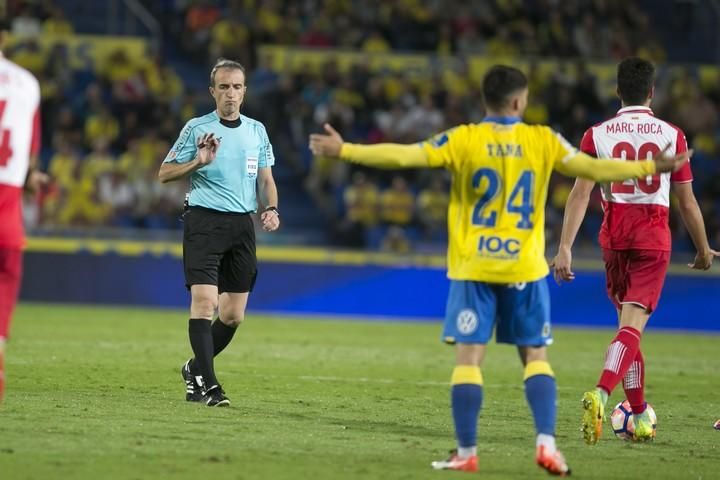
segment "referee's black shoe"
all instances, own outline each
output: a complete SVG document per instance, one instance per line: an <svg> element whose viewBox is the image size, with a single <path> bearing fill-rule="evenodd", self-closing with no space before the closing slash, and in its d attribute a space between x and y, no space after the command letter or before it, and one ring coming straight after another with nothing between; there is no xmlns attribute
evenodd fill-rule
<svg viewBox="0 0 720 480"><path fill-rule="evenodd" d="M207 406L212 407L223 407L230 406L230 400L226 397L224 392L219 385L214 385L207 390L203 398L203 402L205 402Z"/></svg>
<svg viewBox="0 0 720 480"><path fill-rule="evenodd" d="M191 373L190 366L191 358L181 367L181 374L185 383L186 389L186 401L193 402L199 402L203 401L204 393L202 383Z"/></svg>

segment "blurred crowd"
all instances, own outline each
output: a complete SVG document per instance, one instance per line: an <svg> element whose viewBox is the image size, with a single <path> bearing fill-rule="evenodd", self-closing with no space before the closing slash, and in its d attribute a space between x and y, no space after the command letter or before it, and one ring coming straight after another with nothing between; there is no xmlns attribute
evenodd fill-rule
<svg viewBox="0 0 720 480"><path fill-rule="evenodd" d="M446 70L429 79L405 77L401 75L374 75L358 64L347 73L340 73L334 63L328 62L317 76L304 71L288 76L278 75L277 84L259 97L248 99L248 106L276 101L287 109L277 118L266 118L276 137L291 139L289 150L280 152L285 159L294 158L292 152L302 152L307 132L315 131L326 121L336 126L347 140L368 143L388 141L410 143L429 138L435 133L461 123L480 122L484 116L478 82L471 79L460 61L455 70ZM306 153L298 171L305 172L305 186L334 225L333 238L339 244L403 250L421 246L425 240L437 241L443 238L449 179L442 170L421 170L390 172L363 169L321 158L312 158ZM720 125L717 120L720 109L720 82L707 80L704 84L687 69L664 72L658 80L653 107L657 115L682 127L696 152L692 162L695 179L695 189L716 244L720 242ZM620 105L617 99L602 96L597 81L582 62L562 63L552 72L542 74L537 66L531 66L528 72L531 96L524 120L529 123L549 124L577 145L588 127L615 114ZM559 236L564 206L573 181L556 174L553 178L547 213L547 239L553 243ZM601 219L599 192L596 188L592 211L583 225L580 242L595 242ZM673 223L678 248L691 248L685 229ZM389 235L393 241L384 242Z"/></svg>
<svg viewBox="0 0 720 480"><path fill-rule="evenodd" d="M464 54L537 55L558 58L558 68L548 72L531 63L528 73L532 97L524 120L551 125L577 145L584 129L619 109L617 99L605 95L582 58L618 59L634 53L662 62L665 52L648 27L650 19L633 1L498 0L487 2L401 0L397 2L335 0L294 2L270 0L211 1L164 0L152 3L155 15L163 15L166 38L179 48L180 56L196 59L198 76L206 77L208 62L220 56L238 59L249 67L244 113L265 122L278 160L280 192L299 189L313 208L292 210L308 217L308 225L317 225L317 211L323 212L320 228L325 228L327 241L338 245L376 248L399 252L438 247L444 243L449 177L441 170L378 172L312 157L306 147L307 135L328 120L351 142L416 142L460 123L480 121L484 117L478 80L470 75ZM38 201L28 202L28 223L59 227L97 225L144 228L177 228L186 182L160 185L155 178L160 163L186 120L212 109L206 90L189 90L188 81L177 74L170 55L150 54L136 59L119 49L102 64L73 70L67 69L67 52L61 41L49 52L41 49L30 37L5 54L31 70L41 79L43 100L44 159L54 182ZM661 70L653 106L657 115L682 127L696 152L693 162L696 189L714 245L720 245L720 77L703 77L690 68ZM370 53L397 50L415 50L454 55L454 60L424 75L372 71L364 61L344 70L331 58L319 69L275 70L271 57L258 53L257 45L266 43L355 49ZM74 28L59 9L34 4L13 21L15 33L51 32L70 35ZM548 241L556 241L571 181L555 175L547 212ZM601 217L597 200L581 231L580 242L594 243ZM687 233L674 222L676 248L690 248Z"/></svg>
<svg viewBox="0 0 720 480"><path fill-rule="evenodd" d="M224 54L239 58L251 58L257 44L274 44L313 47L332 47L377 52L418 50L442 54L526 55L618 59L640 51L661 62L665 55L648 14L633 0L497 0L477 2L462 0L306 0L302 1L276 0L166 0L152 3L151 9L161 18L174 18L171 29L190 51L204 59L208 50L213 55Z"/></svg>
<svg viewBox="0 0 720 480"><path fill-rule="evenodd" d="M9 58L32 71L40 81L42 102L43 164L52 177L52 184L36 199L26 202L27 223L31 226L67 227L76 226L107 226L153 228L177 228L178 216L187 184L183 182L162 186L157 181L157 169L184 121L196 114L192 94L185 92L183 81L161 57L148 55L136 59L119 47L100 64L85 64L71 68L69 45L59 40L49 49L42 47L39 37L50 33L61 39L74 34L74 26L52 2L34 3L18 3L12 23L12 33L20 39L4 52Z"/></svg>

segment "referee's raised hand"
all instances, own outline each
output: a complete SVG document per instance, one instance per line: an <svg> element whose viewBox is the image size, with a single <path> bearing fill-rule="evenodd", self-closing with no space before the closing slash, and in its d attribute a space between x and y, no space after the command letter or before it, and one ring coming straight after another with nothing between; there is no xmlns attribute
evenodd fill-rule
<svg viewBox="0 0 720 480"><path fill-rule="evenodd" d="M219 139L214 136L214 133L208 133L201 135L198 139L197 145L198 151L197 158L199 165L206 165L212 162L215 158L218 146L219 146Z"/></svg>

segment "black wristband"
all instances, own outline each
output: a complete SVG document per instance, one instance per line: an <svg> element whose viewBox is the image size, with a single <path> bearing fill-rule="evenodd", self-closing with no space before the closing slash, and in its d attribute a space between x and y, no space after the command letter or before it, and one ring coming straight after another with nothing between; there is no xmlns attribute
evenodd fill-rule
<svg viewBox="0 0 720 480"><path fill-rule="evenodd" d="M277 207L273 206L269 206L264 209L264 212L273 211L278 217L280 216Z"/></svg>

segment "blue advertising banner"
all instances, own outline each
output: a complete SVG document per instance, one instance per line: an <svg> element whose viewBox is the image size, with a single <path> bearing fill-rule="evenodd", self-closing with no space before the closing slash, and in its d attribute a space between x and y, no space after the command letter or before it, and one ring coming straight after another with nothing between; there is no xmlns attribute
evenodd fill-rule
<svg viewBox="0 0 720 480"><path fill-rule="evenodd" d="M449 285L441 259L402 262L380 257L335 254L331 257L299 254L287 255L264 255L260 252L260 270L256 287L249 300L250 311L309 315L313 314L421 321L439 321L444 317L445 301ZM189 295L184 285L182 263L175 250L142 251L100 248L60 249L54 250L31 248L25 255L22 300L30 301L126 305L188 308ZM650 322L650 328L720 331L720 276L671 273L667 279L660 303ZM616 314L605 294L604 273L597 268L593 270L578 270L576 281L559 287L549 278L552 301L552 317L554 325L602 326L611 327L616 324Z"/></svg>

